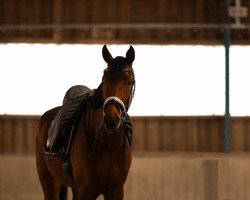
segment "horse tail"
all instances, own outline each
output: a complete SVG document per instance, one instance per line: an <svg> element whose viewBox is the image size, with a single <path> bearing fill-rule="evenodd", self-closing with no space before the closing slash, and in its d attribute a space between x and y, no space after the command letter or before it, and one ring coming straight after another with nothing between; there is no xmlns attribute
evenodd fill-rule
<svg viewBox="0 0 250 200"><path fill-rule="evenodd" d="M60 191L59 196L59 200L67 200L67 195L68 191L66 186L64 185L62 185Z"/></svg>

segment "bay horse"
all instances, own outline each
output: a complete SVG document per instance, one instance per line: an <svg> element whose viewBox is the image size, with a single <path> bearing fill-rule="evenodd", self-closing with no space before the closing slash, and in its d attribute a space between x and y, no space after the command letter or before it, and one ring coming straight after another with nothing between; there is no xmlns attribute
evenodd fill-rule
<svg viewBox="0 0 250 200"><path fill-rule="evenodd" d="M105 44L102 50L102 55L107 64L107 68L104 71L101 84L94 92L87 105L80 115L79 121L75 130L67 157L71 166L72 176L70 176L63 170L61 158L54 156L51 160L44 154L44 150L46 143L47 133L51 123L60 109L60 107L54 108L46 112L40 117L36 138L36 160L38 176L42 187L45 200L50 200L67 199L67 188L70 187L72 191L73 200L81 199L82 200L95 200L99 195L103 195L105 200L122 200L124 195L124 186L130 167L132 159L129 137L125 137L125 118L129 117L127 112L131 103L135 87L135 78L132 66L135 56L135 51L131 45L126 53L126 57L118 56L113 58Z"/></svg>

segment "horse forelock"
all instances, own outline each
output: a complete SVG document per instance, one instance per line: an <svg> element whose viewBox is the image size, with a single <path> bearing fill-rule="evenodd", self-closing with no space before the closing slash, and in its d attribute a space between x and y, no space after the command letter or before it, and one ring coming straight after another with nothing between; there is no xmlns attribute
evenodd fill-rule
<svg viewBox="0 0 250 200"><path fill-rule="evenodd" d="M115 57L108 67L110 70L121 71L125 68L126 68L128 63L127 64L127 59L121 56L116 56L118 57Z"/></svg>
<svg viewBox="0 0 250 200"><path fill-rule="evenodd" d="M132 65L128 64L127 59L121 56L116 56L118 57L115 57L111 63L110 62L106 70L104 71L108 71L110 72L109 77L112 79L119 78L122 74L122 72L126 69L132 67L130 66Z"/></svg>

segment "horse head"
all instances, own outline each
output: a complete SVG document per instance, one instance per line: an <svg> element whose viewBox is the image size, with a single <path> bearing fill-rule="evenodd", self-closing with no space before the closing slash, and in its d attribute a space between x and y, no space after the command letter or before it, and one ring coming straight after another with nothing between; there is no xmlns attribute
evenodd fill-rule
<svg viewBox="0 0 250 200"><path fill-rule="evenodd" d="M122 125L123 120L126 116L133 97L135 86L135 81L134 72L132 66L135 56L135 52L132 46L127 50L126 57L118 56L113 58L105 44L102 50L103 59L107 62L107 67L104 71L102 79L103 83L103 89L102 93L104 101L103 108L104 121L104 125L107 131L110 132L117 130Z"/></svg>

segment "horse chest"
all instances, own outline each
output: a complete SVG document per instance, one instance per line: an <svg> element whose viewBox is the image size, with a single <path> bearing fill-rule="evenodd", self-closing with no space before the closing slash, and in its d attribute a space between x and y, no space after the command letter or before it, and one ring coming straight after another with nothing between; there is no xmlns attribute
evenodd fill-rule
<svg viewBox="0 0 250 200"><path fill-rule="evenodd" d="M109 185L115 185L119 183L124 182L124 178L127 174L127 172L124 167L124 164L116 161L108 161L105 159L103 159L99 164L95 171L93 171L93 177L99 182L103 183L101 187L105 187Z"/></svg>

